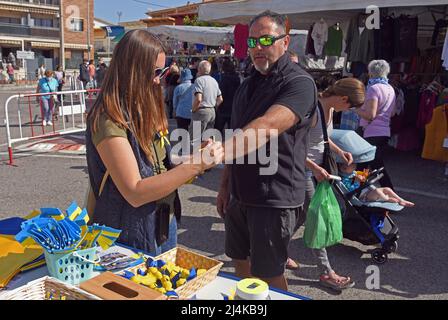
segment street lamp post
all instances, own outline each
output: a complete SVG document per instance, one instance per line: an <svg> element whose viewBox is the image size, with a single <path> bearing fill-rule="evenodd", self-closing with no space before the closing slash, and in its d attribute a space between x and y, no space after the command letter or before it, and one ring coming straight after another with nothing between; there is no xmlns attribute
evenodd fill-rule
<svg viewBox="0 0 448 320"><path fill-rule="evenodd" d="M63 71L64 69L65 71L65 50L64 45L65 47L64 32L64 17L63 4L63 0L60 0L59 14L60 22L60 59L59 64Z"/></svg>

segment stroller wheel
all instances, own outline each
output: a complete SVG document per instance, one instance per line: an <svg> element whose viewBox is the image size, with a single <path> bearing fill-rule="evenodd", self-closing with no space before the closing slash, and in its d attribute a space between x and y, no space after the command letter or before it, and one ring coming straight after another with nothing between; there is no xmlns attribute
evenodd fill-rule
<svg viewBox="0 0 448 320"><path fill-rule="evenodd" d="M379 264L383 264L387 262L388 258L387 253L382 249L376 249L372 251L371 256L372 260L376 263Z"/></svg>
<svg viewBox="0 0 448 320"><path fill-rule="evenodd" d="M395 241L390 245L389 251L393 253L397 251L398 247L398 243L399 242Z"/></svg>

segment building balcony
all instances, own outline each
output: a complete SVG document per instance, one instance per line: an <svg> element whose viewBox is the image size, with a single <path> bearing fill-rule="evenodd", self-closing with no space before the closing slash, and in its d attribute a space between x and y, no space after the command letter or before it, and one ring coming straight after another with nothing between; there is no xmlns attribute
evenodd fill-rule
<svg viewBox="0 0 448 320"><path fill-rule="evenodd" d="M59 39L59 28L55 28L41 27L36 26L32 27L24 25L10 24L4 23L0 23L0 35L9 36L14 36L31 38L35 37L40 38Z"/></svg>
<svg viewBox="0 0 448 320"><path fill-rule="evenodd" d="M0 3L16 5L27 6L45 6L58 8L61 1L57 0L0 0Z"/></svg>

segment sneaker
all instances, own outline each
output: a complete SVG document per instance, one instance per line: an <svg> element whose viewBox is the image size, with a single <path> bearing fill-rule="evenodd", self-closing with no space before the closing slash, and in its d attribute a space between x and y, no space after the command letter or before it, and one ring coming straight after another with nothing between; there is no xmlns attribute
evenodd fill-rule
<svg viewBox="0 0 448 320"><path fill-rule="evenodd" d="M47 125L47 122L44 120L43 119L42 125L45 126Z"/></svg>
<svg viewBox="0 0 448 320"><path fill-rule="evenodd" d="M47 124L48 126L52 126L54 124L50 121L48 121Z"/></svg>

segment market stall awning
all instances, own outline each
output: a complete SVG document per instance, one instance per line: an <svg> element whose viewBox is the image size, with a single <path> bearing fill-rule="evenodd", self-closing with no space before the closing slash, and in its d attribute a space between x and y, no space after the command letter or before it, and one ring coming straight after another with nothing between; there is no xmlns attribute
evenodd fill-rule
<svg viewBox="0 0 448 320"><path fill-rule="evenodd" d="M88 45L80 44L73 44L65 43L64 47L70 49L89 50L88 49Z"/></svg>
<svg viewBox="0 0 448 320"><path fill-rule="evenodd" d="M9 5L10 4L2 4L4 3L0 4L0 10L12 11L17 12L32 13L50 15L57 15L59 11L59 9L57 6L54 10L50 9L47 9L29 6L17 6L13 4Z"/></svg>
<svg viewBox="0 0 448 320"><path fill-rule="evenodd" d="M345 0L241 0L237 0L224 3L204 3L199 6L199 20L204 21L211 21L230 24L244 23L248 23L252 17L266 10L270 10L278 13L292 15L293 17L290 16L291 25L293 28L302 29L308 27L309 23L315 21L321 17L323 12L330 12L325 17L328 22L332 23L345 21L355 14L361 11L365 11L368 6L374 5L380 8L403 7L429 6L434 5L448 5L448 0Z"/></svg>
<svg viewBox="0 0 448 320"><path fill-rule="evenodd" d="M21 46L22 44L22 42L17 40L1 39L0 40L0 45L8 45Z"/></svg>
<svg viewBox="0 0 448 320"><path fill-rule="evenodd" d="M209 27L187 26L155 26L147 28L150 32L176 40L184 42L194 43L213 46L217 46L234 42L234 27Z"/></svg>
<svg viewBox="0 0 448 320"><path fill-rule="evenodd" d="M31 42L31 46L35 48L58 48L60 47L60 43L58 42Z"/></svg>

